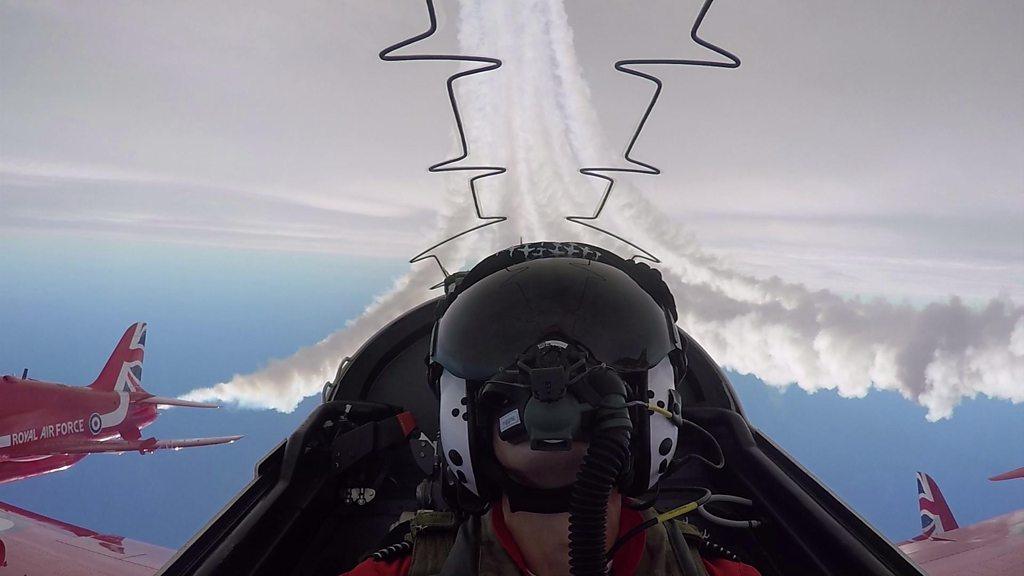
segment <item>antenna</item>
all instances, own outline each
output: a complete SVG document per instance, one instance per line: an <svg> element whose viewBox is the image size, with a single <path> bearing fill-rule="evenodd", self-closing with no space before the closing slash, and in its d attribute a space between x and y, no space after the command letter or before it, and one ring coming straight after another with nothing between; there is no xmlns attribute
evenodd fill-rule
<svg viewBox="0 0 1024 576"><path fill-rule="evenodd" d="M24 368L23 371L23 373L21 379L23 380L27 379L28 375L28 368Z"/></svg>
<svg viewBox="0 0 1024 576"><path fill-rule="evenodd" d="M738 68L741 62L735 55L701 38L697 33L708 11L714 0L705 0L703 5L691 28L690 37L696 43L728 59L728 61L720 61L677 59L626 59L615 61L614 68L619 71L645 79L655 84L655 90L637 126L624 151L623 158L634 167L585 167L580 169L579 173L606 181L607 185L595 212L589 216L567 216L566 220L598 231L619 240L640 252L630 259L642 258L655 263L661 263L659 259L646 250L620 236L589 222L599 218L609 198L616 179L605 173L632 173L657 175L662 173L657 167L632 158L631 153L659 98L663 87L662 81L656 76L636 70L631 66L662 65L682 65L723 68Z"/></svg>
<svg viewBox="0 0 1024 576"><path fill-rule="evenodd" d="M449 237L431 246L410 259L411 264L427 259L433 259L439 266L446 279L450 276L440 259L430 252L443 245L469 233L491 225L506 221L508 216L484 216L475 183L481 179L502 174L507 171L506 167L498 166L451 166L469 157L468 146L454 88L454 82L460 78L497 69L502 65L501 59L479 56L440 54L424 54L394 55L393 53L407 46L414 44L432 36L437 30L436 17L433 0L425 0L430 23L427 31L387 47L379 53L379 59L386 61L439 61L474 62L484 64L479 67L455 73L447 78L447 91L459 136L462 151L459 156L428 167L428 171L434 173L464 171L481 173L469 179L469 185L474 204L476 217L484 222ZM444 282L437 284L434 288L442 286Z"/></svg>

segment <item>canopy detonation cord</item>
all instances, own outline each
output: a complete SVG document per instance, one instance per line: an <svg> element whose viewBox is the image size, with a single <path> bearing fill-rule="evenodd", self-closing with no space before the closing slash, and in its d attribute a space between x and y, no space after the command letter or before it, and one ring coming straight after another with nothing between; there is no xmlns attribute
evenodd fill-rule
<svg viewBox="0 0 1024 576"><path fill-rule="evenodd" d="M643 114L624 151L623 158L634 167L585 167L580 169L579 173L606 181L607 185L595 212L589 216L575 215L566 217L566 220L591 228L614 238L640 252L631 258L641 258L656 263L660 263L659 259L646 250L623 238L590 222L599 218L609 198L616 180L607 174L617 172L657 175L662 172L655 166L632 158L631 153L653 110L660 96L663 85L661 79L656 76L636 70L633 66L659 65L681 65L722 68L738 68L741 62L734 54L705 40L698 35L699 29L708 11L714 0L706 0L691 28L690 37L697 44L727 58L728 61L695 60L687 59L626 59L615 62L614 68L619 71L645 79L655 84L655 90Z"/></svg>
<svg viewBox="0 0 1024 576"><path fill-rule="evenodd" d="M398 55L394 52L433 36L437 29L436 15L433 0L425 0L430 23L427 31L387 47L379 53L380 60L389 61L438 61L471 62L483 65L456 73L447 78L447 91L460 140L461 152L457 157L431 165L427 170L433 173L462 171L478 173L469 180L476 218L482 222L441 240L411 258L410 264L433 258L447 279L450 274L437 255L431 253L436 249L469 233L507 220L508 216L484 215L476 184L481 179L506 173L507 167L492 165L452 166L468 157L469 151L463 123L454 89L454 82L460 78L497 69L503 64L499 58L448 54L418 54ZM624 243L639 252L631 259L643 259L656 263L661 261L648 251L628 240L593 223L602 215L616 181L609 173L632 173L656 175L661 173L657 167L633 158L632 151L660 96L663 86L662 81L657 76L637 70L635 66L660 65L681 65L724 68L738 68L741 61L730 52L699 37L699 29L714 0L706 0L690 30L690 37L697 44L725 57L727 61L680 59L627 59L616 61L613 67L618 71L642 78L655 84L655 90L625 149L623 158L634 167L585 167L578 170L582 174L608 182L596 208L592 215L566 215L566 220L598 231Z"/></svg>
<svg viewBox="0 0 1024 576"><path fill-rule="evenodd" d="M482 223L455 234L427 248L410 259L411 264L427 259L433 259L447 279L450 274L436 254L430 254L433 250L466 234L508 220L507 216L487 216L483 214L475 183L481 179L502 174L508 170L504 166L451 166L469 157L469 153L467 140L454 89L454 81L464 77L494 70L502 66L501 59L479 56L440 54L420 54L398 55L392 54L407 46L414 44L432 36L437 30L436 15L433 0L426 0L430 24L427 31L387 47L379 53L379 59L386 61L445 61L482 63L482 66L458 72L447 78L447 91L456 124L461 146L461 154L454 158L429 166L428 171L433 173L450 172L481 172L468 181L473 200L476 216Z"/></svg>

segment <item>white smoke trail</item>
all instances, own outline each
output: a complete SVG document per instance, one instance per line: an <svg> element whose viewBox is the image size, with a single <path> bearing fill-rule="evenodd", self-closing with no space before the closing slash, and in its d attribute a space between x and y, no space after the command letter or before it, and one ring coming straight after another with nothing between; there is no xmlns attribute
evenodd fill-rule
<svg viewBox="0 0 1024 576"><path fill-rule="evenodd" d="M846 397L861 397L872 388L896 391L927 408L930 421L949 417L960 400L981 394L1014 402L1024 402L1024 309L1007 300L995 300L978 310L954 299L922 308L848 298L775 279L761 279L734 272L706 253L669 218L624 181L613 192L613 207L600 224L652 251L664 261L660 267L677 300L681 326L703 344L717 361L738 372L754 374L769 384L783 386L795 383L807 391L831 389ZM481 189L485 213L510 215L509 223L491 227L444 251L446 262L470 262L519 240L580 239L624 251L626 247L583 227L566 225L564 215L590 213L600 193L600 185L576 172L580 166L605 165L611 159L574 50L572 32L561 3L535 0L512 3L462 0L459 39L463 52L503 57L506 65L496 73L478 76L460 86L460 99L474 160L506 163L508 175L485 180ZM274 360L266 369L187 395L190 399L233 401L243 405L292 410L303 397L314 394L333 373L339 360L389 320L430 296L425 289L437 275L429 265L416 267L349 326L285 360ZM463 179L455 179L450 183L438 238L463 228L470 222L471 207ZM667 72L686 74L687 68Z"/></svg>

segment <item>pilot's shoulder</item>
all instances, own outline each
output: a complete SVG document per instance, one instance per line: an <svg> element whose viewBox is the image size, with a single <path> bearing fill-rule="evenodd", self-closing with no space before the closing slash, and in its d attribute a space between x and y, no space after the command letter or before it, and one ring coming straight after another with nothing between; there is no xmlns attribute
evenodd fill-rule
<svg viewBox="0 0 1024 576"><path fill-rule="evenodd" d="M702 561L709 576L760 576L760 572L754 567L744 563L730 560L723 558L706 558L702 557Z"/></svg>
<svg viewBox="0 0 1024 576"><path fill-rule="evenodd" d="M409 572L411 566L412 558L410 554L396 558L387 560L379 560L372 558L366 560L356 566L350 571L343 574L342 576L406 576Z"/></svg>

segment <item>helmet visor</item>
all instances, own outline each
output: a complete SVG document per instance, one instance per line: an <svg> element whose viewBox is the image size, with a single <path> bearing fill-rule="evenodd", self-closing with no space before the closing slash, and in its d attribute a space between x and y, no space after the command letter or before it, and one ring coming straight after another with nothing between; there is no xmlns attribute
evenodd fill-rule
<svg viewBox="0 0 1024 576"><path fill-rule="evenodd" d="M674 346L669 330L670 323L662 307L623 271L604 263L577 258L547 258L518 264L484 277L458 294L438 323L433 359L452 373L468 380L483 380L508 367L527 348L549 338L568 339L586 348L596 359L618 370L645 370L657 364Z"/></svg>

